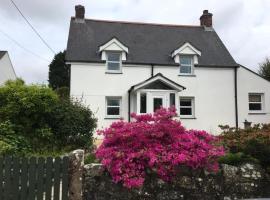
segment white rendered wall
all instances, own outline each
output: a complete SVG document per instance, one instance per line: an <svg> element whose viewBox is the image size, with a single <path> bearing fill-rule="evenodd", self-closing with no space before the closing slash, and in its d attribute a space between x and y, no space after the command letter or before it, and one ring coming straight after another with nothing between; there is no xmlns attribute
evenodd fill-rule
<svg viewBox="0 0 270 200"><path fill-rule="evenodd" d="M239 122L239 127L243 127L245 119L248 121L252 122L252 124L261 123L270 123L270 82L262 78L246 69L242 67L241 66L238 70L238 100ZM248 93L264 93L264 107L265 107L264 111L260 114L252 114L249 112L248 101Z"/></svg>
<svg viewBox="0 0 270 200"><path fill-rule="evenodd" d="M12 64L9 57L7 53L0 59L0 85L1 85L8 80L12 80L16 79L16 76L14 71L13 68Z"/></svg>
<svg viewBox="0 0 270 200"><path fill-rule="evenodd" d="M180 96L195 97L195 119L181 119L184 126L189 129L202 129L211 132L212 134L216 134L220 132L218 125L228 124L235 127L235 119L234 86L234 70L227 68L203 68L195 67L194 72L195 76L178 76L179 67L156 67L154 72L156 73L160 72L172 80L186 87L186 90L180 92Z"/></svg>
<svg viewBox="0 0 270 200"><path fill-rule="evenodd" d="M235 127L234 83L234 69L200 68L195 68L195 76L190 77L182 76L178 76L179 68L177 67L163 66L155 66L154 70L154 74L161 73L168 78L187 88L187 89L179 93L180 96L190 96L195 97L195 119L181 119L183 125L190 129L202 129L210 132L216 135L220 130L217 125L224 124L228 124ZM74 63L71 67L71 95L77 98L83 98L83 101L88 105L95 114L98 119L98 128L103 128L108 126L115 120L109 119L105 119L105 96L122 96L122 116L126 121L128 118L128 91L130 87L143 81L151 76L151 66L131 65L126 66L124 65L122 70L123 74L105 74L106 69L105 64L86 64ZM133 109L136 106L130 105Z"/></svg>

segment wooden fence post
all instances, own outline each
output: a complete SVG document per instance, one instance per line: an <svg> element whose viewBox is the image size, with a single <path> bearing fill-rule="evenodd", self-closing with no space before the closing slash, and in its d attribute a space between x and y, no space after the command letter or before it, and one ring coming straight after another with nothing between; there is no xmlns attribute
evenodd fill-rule
<svg viewBox="0 0 270 200"><path fill-rule="evenodd" d="M82 200L82 177L83 173L84 157L84 150L76 150L69 154L69 171L68 169L69 177L69 200Z"/></svg>

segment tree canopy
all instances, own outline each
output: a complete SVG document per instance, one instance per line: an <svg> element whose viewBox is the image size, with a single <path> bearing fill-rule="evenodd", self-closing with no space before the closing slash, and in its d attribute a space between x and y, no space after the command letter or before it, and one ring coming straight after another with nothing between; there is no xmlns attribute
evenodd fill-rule
<svg viewBox="0 0 270 200"><path fill-rule="evenodd" d="M66 87L69 88L70 84L70 78L69 65L65 64L65 57L66 51L62 51L64 52L59 52L59 53L55 55L54 59L52 61L49 66L49 86L54 89L54 90L62 87Z"/></svg>
<svg viewBox="0 0 270 200"><path fill-rule="evenodd" d="M259 67L259 74L266 79L270 81L270 59L268 58L266 58L264 62L259 65L260 69Z"/></svg>

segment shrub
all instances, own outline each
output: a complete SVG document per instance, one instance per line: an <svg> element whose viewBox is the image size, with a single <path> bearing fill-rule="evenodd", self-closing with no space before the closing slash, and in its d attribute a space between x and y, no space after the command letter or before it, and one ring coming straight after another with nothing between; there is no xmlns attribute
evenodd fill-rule
<svg viewBox="0 0 270 200"><path fill-rule="evenodd" d="M263 125L258 124L246 130L240 129L236 130L227 126L226 129L223 129L223 133L221 134L220 138L224 146L230 153L235 154L240 154L243 156L239 157L239 162L245 162L248 157L248 162L260 162L264 166L270 166L270 125L265 124ZM224 128L225 126L221 126Z"/></svg>
<svg viewBox="0 0 270 200"><path fill-rule="evenodd" d="M94 130L96 126L97 121L89 107L84 106L80 101L67 99L68 100L62 100L60 104L55 105L51 115L50 124L53 132L56 133L55 136L61 145L69 145L75 147L73 148L92 146L92 138Z"/></svg>
<svg viewBox="0 0 270 200"><path fill-rule="evenodd" d="M244 163L250 162L254 163L258 163L258 160L241 152L237 152L239 153L228 153L225 155L219 158L219 162L225 164L233 165L236 166L240 165Z"/></svg>
<svg viewBox="0 0 270 200"><path fill-rule="evenodd" d="M153 114L140 115L132 114L134 121L130 122L119 121L112 124L109 128L99 131L105 137L103 142L96 152L96 157L101 160L103 165L109 172L115 182L122 182L124 186L129 188L142 186L147 172L156 173L159 177L165 181L171 181L175 174L177 167L181 165L185 165L194 169L199 168L205 168L210 171L214 171L218 170L217 158L224 154L223 148L215 145L217 139L204 131L186 130L179 121L173 119L176 115L175 108L166 109L162 108Z"/></svg>
<svg viewBox="0 0 270 200"><path fill-rule="evenodd" d="M64 149L71 148L82 148L92 144L92 134L96 126L96 121L90 109L82 104L78 101L73 101L68 98L59 98L56 92L44 85L25 85L21 79L17 79L16 81L8 81L5 85L0 87L0 123L4 123L0 133L1 140L12 147L16 148L20 144L20 148L13 152L23 152L25 148L27 154L30 152L39 153L53 151L60 152ZM7 134L7 130L12 133ZM6 128L10 125L9 129Z"/></svg>
<svg viewBox="0 0 270 200"><path fill-rule="evenodd" d="M91 154L87 154L85 155L84 164L89 164L98 162L97 161L97 160L95 156L95 154L89 153Z"/></svg>
<svg viewBox="0 0 270 200"><path fill-rule="evenodd" d="M0 154L15 154L13 153L19 154L23 154L29 150L29 146L28 142L23 136L17 135L16 134L14 130L14 125L13 125L8 121L0 123Z"/></svg>

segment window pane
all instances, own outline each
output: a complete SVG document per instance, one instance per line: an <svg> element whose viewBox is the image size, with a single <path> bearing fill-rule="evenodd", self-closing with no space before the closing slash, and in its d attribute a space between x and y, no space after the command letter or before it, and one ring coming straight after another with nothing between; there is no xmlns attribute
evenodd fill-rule
<svg viewBox="0 0 270 200"><path fill-rule="evenodd" d="M109 61L118 61L119 63L120 59L120 56L121 54L117 52L111 52L107 53L108 62Z"/></svg>
<svg viewBox="0 0 270 200"><path fill-rule="evenodd" d="M108 62L108 70L120 70L120 63L116 63Z"/></svg>
<svg viewBox="0 0 270 200"><path fill-rule="evenodd" d="M154 108L154 112L155 111L160 108L163 104L163 99L161 98L154 98L154 106L153 104Z"/></svg>
<svg viewBox="0 0 270 200"><path fill-rule="evenodd" d="M192 108L180 108L180 115L192 115Z"/></svg>
<svg viewBox="0 0 270 200"><path fill-rule="evenodd" d="M249 98L249 102L261 102L261 95L251 95L250 93Z"/></svg>
<svg viewBox="0 0 270 200"><path fill-rule="evenodd" d="M175 93L170 93L170 106L175 106Z"/></svg>
<svg viewBox="0 0 270 200"><path fill-rule="evenodd" d="M146 101L147 103L147 98L146 93L141 93L140 100L140 107L141 105L140 109L140 113L146 113L147 108L146 104L147 105Z"/></svg>
<svg viewBox="0 0 270 200"><path fill-rule="evenodd" d="M180 73L189 74L191 74L191 66L180 66Z"/></svg>
<svg viewBox="0 0 270 200"><path fill-rule="evenodd" d="M249 106L249 110L262 110L262 106L261 103L250 103Z"/></svg>
<svg viewBox="0 0 270 200"><path fill-rule="evenodd" d="M118 107L108 107L107 110L107 115L120 115L120 108Z"/></svg>
<svg viewBox="0 0 270 200"><path fill-rule="evenodd" d="M120 100L118 99L107 99L107 106L120 106Z"/></svg>
<svg viewBox="0 0 270 200"><path fill-rule="evenodd" d="M180 106L192 106L192 100L190 99L181 99L180 102Z"/></svg>
<svg viewBox="0 0 270 200"><path fill-rule="evenodd" d="M180 64L183 65L191 65L192 63L192 57L190 56L180 56Z"/></svg>

